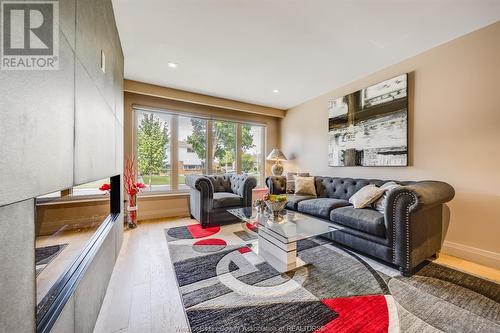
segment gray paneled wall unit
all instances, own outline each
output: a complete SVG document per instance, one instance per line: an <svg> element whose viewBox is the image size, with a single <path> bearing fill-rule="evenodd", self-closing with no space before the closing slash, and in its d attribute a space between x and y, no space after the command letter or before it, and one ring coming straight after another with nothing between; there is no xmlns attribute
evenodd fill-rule
<svg viewBox="0 0 500 333"><path fill-rule="evenodd" d="M34 259L35 220L34 197L90 181L123 174L123 55L114 17L111 0L60 0L59 5L59 69L54 71L0 71L0 138L1 144L0 175L0 280L0 332L32 332L36 330L35 311L36 305ZM117 214L103 230L102 234L92 249L93 253L83 272L73 293L65 304L60 317L55 323L54 331L69 332L91 332L93 328L122 240L122 214ZM105 71L101 71L101 51L105 56ZM119 212L123 211L120 200Z"/></svg>

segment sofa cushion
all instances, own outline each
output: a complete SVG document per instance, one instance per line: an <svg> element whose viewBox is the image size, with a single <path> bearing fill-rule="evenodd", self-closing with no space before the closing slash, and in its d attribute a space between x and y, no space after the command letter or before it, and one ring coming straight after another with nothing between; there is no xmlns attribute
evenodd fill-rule
<svg viewBox="0 0 500 333"><path fill-rule="evenodd" d="M213 194L213 208L231 207L235 206L239 206L243 205L243 198L235 194L227 192L217 192Z"/></svg>
<svg viewBox="0 0 500 333"><path fill-rule="evenodd" d="M343 207L332 210L330 214L330 219L331 221L359 231L365 232L376 236L385 237L385 230L384 215L376 210L367 208L362 209L358 209L351 207Z"/></svg>
<svg viewBox="0 0 500 333"><path fill-rule="evenodd" d="M231 181L230 179L231 175L229 174L224 174L222 175L211 175L207 176L210 180L212 183L214 190L214 192L232 192L231 187Z"/></svg>
<svg viewBox="0 0 500 333"><path fill-rule="evenodd" d="M299 202L305 200L309 199L313 199L316 197L312 196L302 195L291 194L287 194L287 198L288 202L287 201L286 208L288 209L297 210L297 206Z"/></svg>
<svg viewBox="0 0 500 333"><path fill-rule="evenodd" d="M244 195L244 183L246 179L248 176L245 174L232 174L230 177L230 183L231 191L235 194L242 196Z"/></svg>
<svg viewBox="0 0 500 333"><path fill-rule="evenodd" d="M322 198L312 199L301 201L299 202L297 207L298 211L327 219L329 219L331 210L337 208L342 207L349 206L349 202L345 200L338 199Z"/></svg>

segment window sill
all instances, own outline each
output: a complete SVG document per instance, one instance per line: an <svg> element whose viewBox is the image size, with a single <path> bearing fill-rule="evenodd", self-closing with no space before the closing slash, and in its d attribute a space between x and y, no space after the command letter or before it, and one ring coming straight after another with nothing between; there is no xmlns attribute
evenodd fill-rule
<svg viewBox="0 0 500 333"><path fill-rule="evenodd" d="M156 198L164 198L162 197L169 198L180 198L189 197L189 192L150 192L144 193L143 191L138 197L139 200L143 199Z"/></svg>

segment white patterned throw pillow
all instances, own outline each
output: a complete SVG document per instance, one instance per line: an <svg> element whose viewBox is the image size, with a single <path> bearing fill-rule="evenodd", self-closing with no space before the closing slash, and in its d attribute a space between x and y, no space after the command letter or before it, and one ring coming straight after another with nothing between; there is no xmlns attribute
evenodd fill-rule
<svg viewBox="0 0 500 333"><path fill-rule="evenodd" d="M363 208L367 207L383 195L386 189L382 189L374 185L367 185L362 188L349 198L349 202L356 208Z"/></svg>
<svg viewBox="0 0 500 333"><path fill-rule="evenodd" d="M395 189L400 187L402 186L393 181L390 181L384 184L379 188L384 189L384 194L378 199L373 203L373 208L382 213L386 212L385 211L386 206L387 198L390 192Z"/></svg>

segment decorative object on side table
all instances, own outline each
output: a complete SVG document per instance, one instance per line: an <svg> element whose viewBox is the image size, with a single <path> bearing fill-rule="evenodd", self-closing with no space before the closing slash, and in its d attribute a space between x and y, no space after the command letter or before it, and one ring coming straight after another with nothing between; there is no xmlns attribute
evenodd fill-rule
<svg viewBox="0 0 500 333"><path fill-rule="evenodd" d="M274 148L271 152L267 157L267 160L271 160L275 161L275 163L272 167L272 172L274 176L278 176L282 175L283 171L283 167L280 161L287 160L286 156L277 148Z"/></svg>
<svg viewBox="0 0 500 333"><path fill-rule="evenodd" d="M287 203L287 196L285 195L274 195L270 194L272 195L267 195L264 197L264 201L271 215L273 221L278 222L280 219L280 212L284 210Z"/></svg>
<svg viewBox="0 0 500 333"><path fill-rule="evenodd" d="M124 175L125 188L128 195L128 204L127 208L128 214L128 227L132 229L137 227L137 194L141 192L145 187L144 183L136 182L135 183L136 177L133 159L127 158L125 166Z"/></svg>

